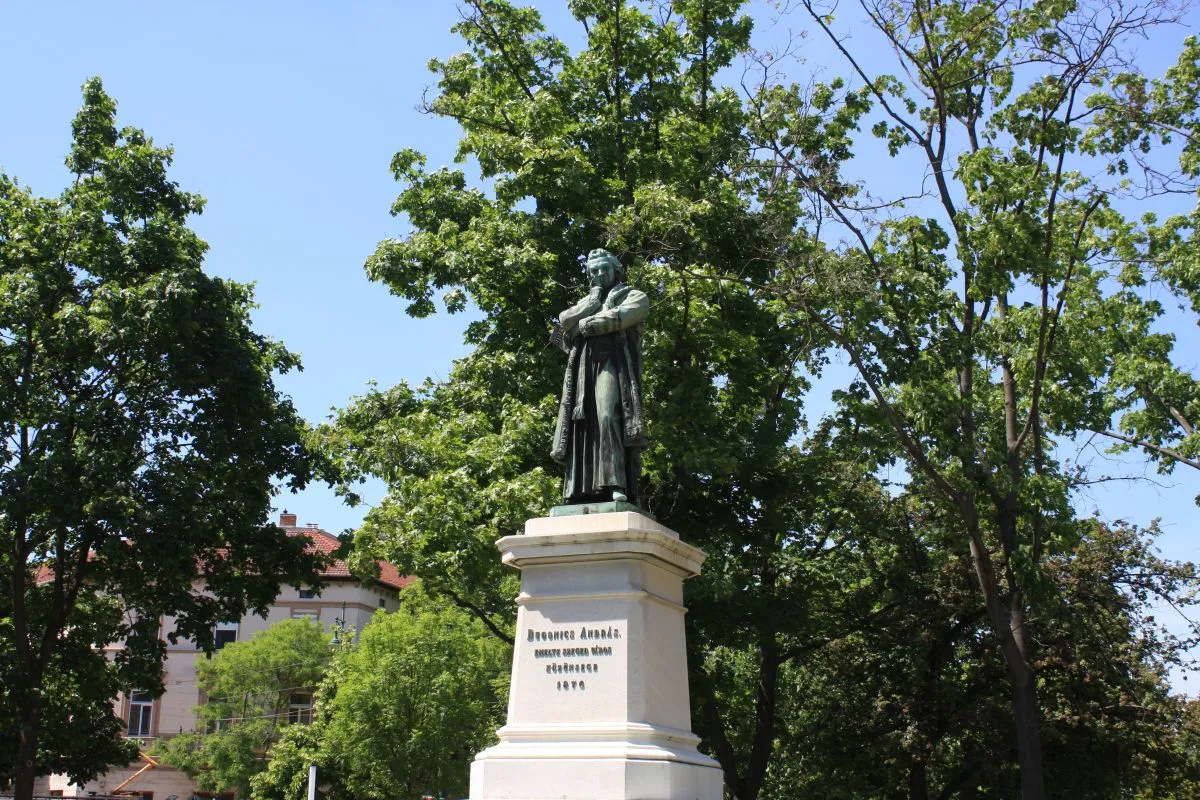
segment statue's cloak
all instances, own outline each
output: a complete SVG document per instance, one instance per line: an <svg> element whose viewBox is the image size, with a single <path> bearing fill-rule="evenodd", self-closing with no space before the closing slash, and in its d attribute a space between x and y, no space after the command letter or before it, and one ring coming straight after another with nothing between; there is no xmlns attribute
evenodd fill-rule
<svg viewBox="0 0 1200 800"><path fill-rule="evenodd" d="M602 310L593 317L605 332L599 335L614 337L614 343L624 431L624 446L626 450L639 450L647 446L641 387L642 345L643 323L648 311L648 298L644 293L625 284L617 284L606 296ZM568 463L572 420L583 420L583 404L591 387L587 386L586 369L591 339L570 330L563 337L561 346L569 354L551 452L552 459L560 463Z"/></svg>

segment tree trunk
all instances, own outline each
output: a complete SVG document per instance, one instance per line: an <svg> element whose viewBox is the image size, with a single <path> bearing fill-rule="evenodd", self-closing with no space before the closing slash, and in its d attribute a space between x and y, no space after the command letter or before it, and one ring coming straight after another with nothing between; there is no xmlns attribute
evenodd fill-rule
<svg viewBox="0 0 1200 800"><path fill-rule="evenodd" d="M909 787L909 800L928 800L927 771L925 762L919 760L915 760L910 763L908 779Z"/></svg>
<svg viewBox="0 0 1200 800"><path fill-rule="evenodd" d="M755 733L748 765L737 792L737 800L757 800L765 778L771 755L774 738L778 689L778 677L781 661L776 640L772 636L764 639L760 645L760 670L756 709Z"/></svg>
<svg viewBox="0 0 1200 800"><path fill-rule="evenodd" d="M702 706L708 734L715 756L722 769L727 796L737 800L757 800L762 788L772 752L775 728L779 671L784 659L780 656L777 643L769 637L760 646L760 669L755 714L755 730L750 752L744 771L739 768L737 756L729 739L710 686L706 679L692 682L694 691L703 692L704 699Z"/></svg>
<svg viewBox="0 0 1200 800"><path fill-rule="evenodd" d="M1011 692L1020 776L1022 800L1045 800L1040 734L1040 713L1036 690L1036 678L1032 668L1028 645L1030 639L1023 610L1017 601L1007 609L1001 600L1000 590L991 559L983 542L973 505L969 503L963 506L968 527L971 556L993 631L999 640L1011 680Z"/></svg>
<svg viewBox="0 0 1200 800"><path fill-rule="evenodd" d="M1024 615L1014 608L1009 611L1006 620L1003 615L992 617L993 627L999 639L1010 677L1014 728L1017 748L1022 800L1044 800L1045 794L1040 733L1041 716L1036 687L1036 677L1030 662L1028 648L1021 645L1029 640Z"/></svg>
<svg viewBox="0 0 1200 800"><path fill-rule="evenodd" d="M739 772L736 755L726 735L719 711L711 691L706 687L702 708L713 750L713 755L721 766L726 793L729 797L736 797L739 784ZM697 686L697 682L692 681L693 691Z"/></svg>
<svg viewBox="0 0 1200 800"><path fill-rule="evenodd" d="M1021 794L1022 800L1043 800L1045 796L1040 729L1041 720L1036 688L1036 679L1032 669L1018 652L1014 642L1011 647L1004 647L1012 684L1011 691L1020 774Z"/></svg>
<svg viewBox="0 0 1200 800"><path fill-rule="evenodd" d="M41 698L33 694L28 707L22 715L20 726L20 734L14 767L13 782L13 800L31 800L37 772L36 768L37 742L41 720Z"/></svg>

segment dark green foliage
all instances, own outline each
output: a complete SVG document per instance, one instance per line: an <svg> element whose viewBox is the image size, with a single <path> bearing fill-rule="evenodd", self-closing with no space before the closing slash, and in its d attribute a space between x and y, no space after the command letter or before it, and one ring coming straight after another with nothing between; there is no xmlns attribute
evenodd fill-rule
<svg viewBox="0 0 1200 800"><path fill-rule="evenodd" d="M836 31L826 6L801 0L808 20L834 43L851 84L838 80L814 88L765 84L755 96L750 139L774 155L783 176L836 225L842 246L792 261L787 277L773 288L844 352L857 373L857 382L840 399L849 417L890 441L912 478L910 490L938 506L969 552L991 631L1002 650L1010 684L1023 798L1044 798L1051 768L1043 768L1042 730L1047 726L1038 692L1054 691L1039 670L1047 611L1062 600L1063 586L1044 566L1080 546L1083 532L1071 504L1074 488L1089 475L1063 462L1059 447L1089 432L1141 449L1168 469L1181 462L1192 466L1200 383L1161 325L1160 292L1186 294L1178 276L1194 258L1194 213L1175 216L1169 235L1152 216L1127 216L1120 197L1128 192L1162 195L1161 176L1172 175L1190 193L1197 188L1192 139L1200 128L1193 96L1197 46L1187 41L1178 64L1160 81L1140 76L1127 54L1137 35L1173 20L1174 9L1155 1L1134 7L1085 2L1019 7L1003 3L866 3L870 35L898 60L895 76L874 71L878 61ZM878 198L849 176L849 160L863 139L860 128L884 139L902 174L929 177L924 189ZM1188 140L1181 152L1151 153L1145 142L1165 144L1176 134ZM1145 169L1138 178L1123 178L1133 162Z"/></svg>
<svg viewBox="0 0 1200 800"><path fill-rule="evenodd" d="M930 509L910 503L893 509L908 516L906 523L887 529L863 555L870 561L878 606L874 625L850 631L788 666L780 699L779 758L772 763L767 789L772 797L1012 797L1018 792L1018 773L1011 753L1014 730L1005 664L986 617L965 552L956 552L955 536ZM1158 628L1152 615L1154 596L1186 596L1184 587L1194 582L1192 565L1163 562L1150 552L1153 532L1081 521L1080 545L1044 566L1045 577L1061 587L1058 600L1039 617L1039 670L1045 714L1043 733L1050 795L1083 797L1189 797L1200 784L1200 763L1188 747L1196 734L1195 703L1170 692L1165 670L1181 662L1181 643Z"/></svg>
<svg viewBox="0 0 1200 800"><path fill-rule="evenodd" d="M48 662L41 688L43 726L38 741L40 771L88 779L109 764L125 764L137 757L136 741L123 739L124 724L112 711L112 700L128 686L121 680L137 669L150 676L147 680L152 681L158 676L153 664L131 664L122 672L110 667L104 652L93 646L122 624L121 605L108 598L89 595L81 599L72 617L73 627L58 638ZM10 630L0 637L0 699L6 720L0 727L0 744L9 755L0 768L0 784L14 779L15 766L11 756L19 747L20 731L15 703L24 679ZM11 594L6 591L0 598L3 616L10 620ZM2 581L8 589L10 579Z"/></svg>
<svg viewBox="0 0 1200 800"><path fill-rule="evenodd" d="M18 797L28 797L34 775L64 768L79 783L132 754L107 703L120 688L161 691L159 619L172 614L178 626L168 633L211 646L214 623L269 606L282 583L312 580L317 561L267 520L275 480L302 487L314 466L302 440L304 425L273 385L273 374L299 366L294 355L250 329L250 287L205 275L200 264L207 246L185 225L204 203L166 178L171 155L136 128L115 128L115 104L95 78L84 85L84 103L73 124L75 139L67 161L75 180L58 199L36 198L7 175L0 175L0 535L5 543L0 560L0 671L4 676L0 703L1 776L15 776ZM125 639L126 645L110 662L90 651ZM71 718L90 720L82 731Z"/></svg>

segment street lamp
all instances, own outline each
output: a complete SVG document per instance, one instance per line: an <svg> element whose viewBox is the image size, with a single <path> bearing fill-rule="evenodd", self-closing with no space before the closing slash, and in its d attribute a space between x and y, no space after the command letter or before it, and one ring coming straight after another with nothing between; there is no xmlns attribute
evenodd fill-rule
<svg viewBox="0 0 1200 800"><path fill-rule="evenodd" d="M344 600L341 605L341 617L335 617L333 626L334 634L330 644L335 646L340 646L342 642L340 637L345 628L346 608L346 603Z"/></svg>

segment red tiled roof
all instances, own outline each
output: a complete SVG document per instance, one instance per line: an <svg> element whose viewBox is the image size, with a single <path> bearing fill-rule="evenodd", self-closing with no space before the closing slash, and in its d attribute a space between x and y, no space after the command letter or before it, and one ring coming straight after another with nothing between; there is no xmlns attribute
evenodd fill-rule
<svg viewBox="0 0 1200 800"><path fill-rule="evenodd" d="M40 586L53 580L54 576L54 572L52 568L43 563L38 565L37 571L35 577L35 585Z"/></svg>
<svg viewBox="0 0 1200 800"><path fill-rule="evenodd" d="M315 550L326 555L333 552L342 544L338 538L319 528L313 527L281 526L288 536L307 536ZM386 561L380 560L378 562L380 572L377 581L382 585L398 590L403 588L415 579L411 576L401 576L397 568ZM326 578L354 578L345 561L336 559L319 573Z"/></svg>
<svg viewBox="0 0 1200 800"><path fill-rule="evenodd" d="M288 536L307 536L315 549L319 552L329 554L336 550L341 543L336 537L317 527L281 526ZM388 562L379 559L379 576L376 580L382 585L397 590L402 589L416 579L412 576L401 576L397 568ZM354 578L344 560L336 559L319 574L326 578ZM41 585L53 580L54 573L52 568L45 564L38 565L34 584ZM93 555L89 552L89 561Z"/></svg>

